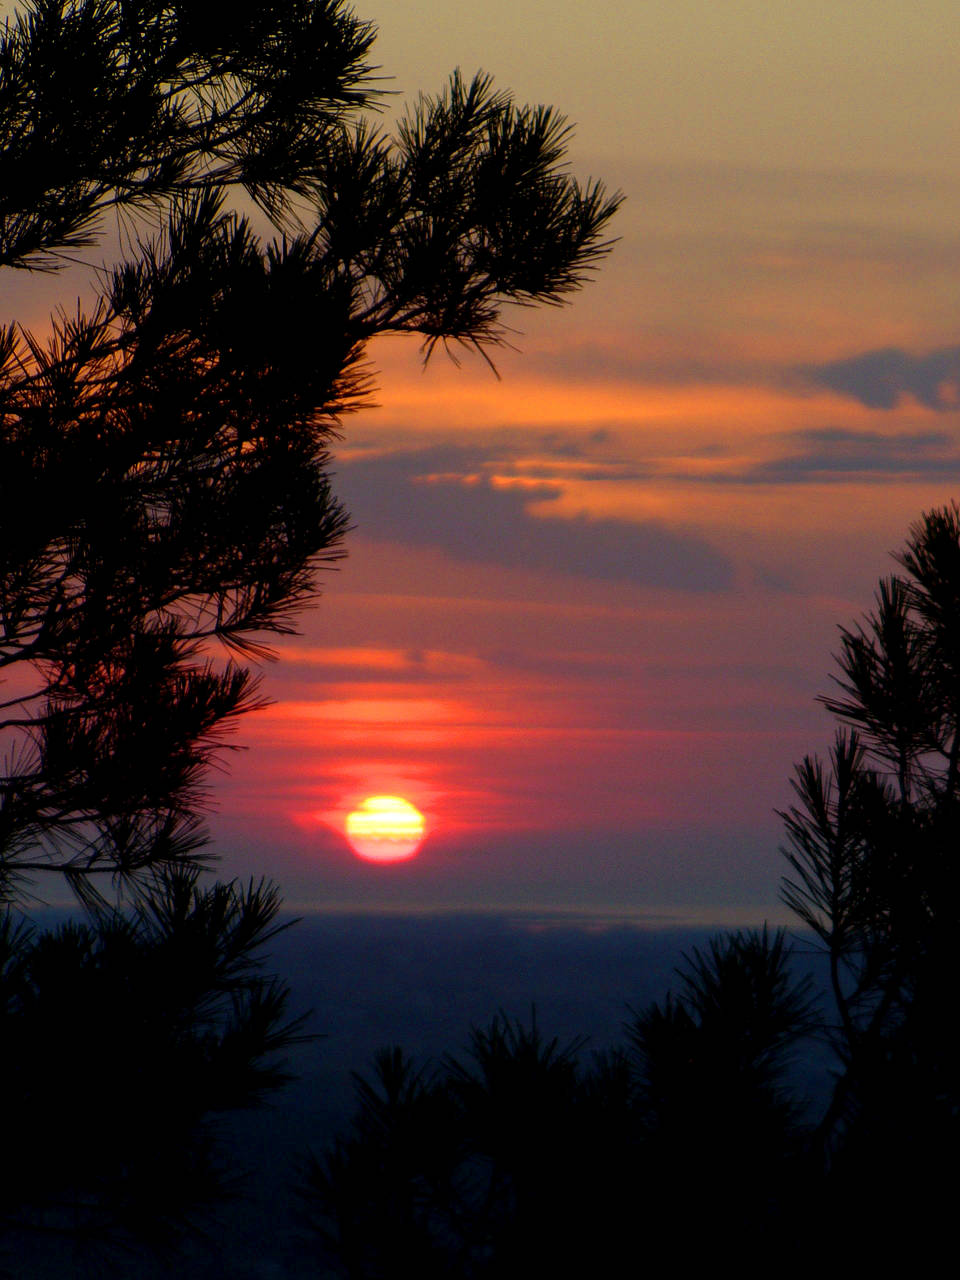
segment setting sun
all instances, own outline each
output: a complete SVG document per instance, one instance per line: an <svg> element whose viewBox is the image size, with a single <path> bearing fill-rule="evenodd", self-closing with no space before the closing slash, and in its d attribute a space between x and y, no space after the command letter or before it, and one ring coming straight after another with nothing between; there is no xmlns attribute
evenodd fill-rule
<svg viewBox="0 0 960 1280"><path fill-rule="evenodd" d="M366 798L346 819L346 834L352 848L362 859L381 863L405 860L417 854L424 837L425 827L423 815L409 802L397 796L375 796Z"/></svg>

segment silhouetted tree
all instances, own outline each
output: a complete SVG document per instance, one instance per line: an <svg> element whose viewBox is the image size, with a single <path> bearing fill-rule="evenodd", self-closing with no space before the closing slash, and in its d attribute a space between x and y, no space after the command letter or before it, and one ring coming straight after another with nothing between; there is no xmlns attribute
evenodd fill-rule
<svg viewBox="0 0 960 1280"><path fill-rule="evenodd" d="M657 1220L678 1230L691 1211L691 1171L723 1169L723 1177L705 1176L693 1211L710 1250L748 1234L753 1239L776 1235L793 1209L793 1182L803 1137L801 1107L786 1078L798 1043L817 1026L812 981L791 971L791 950L781 929L772 935L763 929L712 937L704 949L694 948L677 971L679 990L636 1013L626 1027L634 1075L634 1103L643 1135L643 1159L649 1172L649 1200Z"/></svg>
<svg viewBox="0 0 960 1280"><path fill-rule="evenodd" d="M464 1253L469 1254L471 1241L461 1239L456 1229L457 1172L464 1153L453 1108L438 1077L417 1066L398 1046L382 1049L374 1058L372 1079L354 1072L357 1107L350 1132L340 1136L322 1158L310 1157L303 1172L302 1193L306 1220L315 1229L323 1253L340 1274L350 1277L389 1275L402 1271L430 1277L445 1275Z"/></svg>
<svg viewBox="0 0 960 1280"><path fill-rule="evenodd" d="M8 916L0 921L0 1095L4 1100L4 1152L0 1236L11 1232L0 1260L24 1266L34 1237L72 1235L93 1243L120 1244L143 1238L158 1246L238 1182L218 1156L211 1119L218 1113L255 1104L288 1077L270 1056L294 1043L304 1020L288 1018L286 985L261 976L254 952L277 933L278 893L262 884L197 886L196 873L174 868L134 911L41 932Z"/></svg>
<svg viewBox="0 0 960 1280"><path fill-rule="evenodd" d="M46 343L9 325L0 336L0 663L10 681L1 728L9 762L0 786L0 891L10 898L28 877L53 867L89 900L97 876L131 876L172 862L202 863L203 831L196 818L205 766L230 723L256 704L255 682L242 666L213 662L207 642L219 639L238 655L261 652L257 637L290 630L293 615L316 593L316 569L338 558L347 519L326 482L327 447L342 414L364 403L371 387L363 359L368 339L385 332L419 333L428 356L437 343L459 342L486 354L503 340L502 304L563 301L607 249L602 233L617 204L597 183L582 189L563 169L567 127L551 109L517 107L482 75L469 84L456 75L442 95L420 101L389 139L363 113L380 99L367 59L374 32L337 0L234 4L212 16L193 4L138 0L35 0L0 36L0 263L48 270L95 237L103 212L163 214L164 226L152 239L137 239L136 257L103 275L99 301L88 314L61 315ZM234 188L246 193L281 237L264 242L226 200Z"/></svg>
<svg viewBox="0 0 960 1280"><path fill-rule="evenodd" d="M310 1157L299 1188L307 1219L315 1229L324 1263L352 1280L392 1276L399 1271L439 1277L522 1277L534 1274L575 1274L614 1262L632 1237L637 1175L633 1129L622 1063L603 1058L586 1070L580 1060L583 1037L564 1045L543 1036L534 1016L529 1026L499 1013L487 1027L473 1029L465 1056L446 1056L432 1068L418 1068L398 1047L377 1054L372 1080L355 1074L358 1106L351 1128L321 1157Z"/></svg>
<svg viewBox="0 0 960 1280"><path fill-rule="evenodd" d="M842 630L837 694L821 698L829 710L851 728L839 731L828 764L807 756L796 772L798 804L785 813L791 874L784 879L782 897L816 938L827 957L836 1016L828 1030L840 1064L834 1094L817 1132L829 1169L877 1209L889 1199L902 1215L908 1200L927 1224L947 1193L937 1164L957 1147L960 1106L960 1059L949 1013L956 1000L960 912L960 508L954 503L926 514L911 529L905 549L896 557L904 572L881 581L874 609L858 627Z"/></svg>
<svg viewBox="0 0 960 1280"><path fill-rule="evenodd" d="M926 514L912 526L905 549L896 557L904 572L880 581L875 609L855 628L842 628L836 692L820 700L843 723L827 762L808 756L798 765L794 786L799 802L783 814L788 840L782 896L825 959L828 989L816 1010L805 988L789 985L782 938L732 936L688 960L679 995L642 1013L629 1031L639 1061L645 1122L665 1135L663 1165L678 1158L677 1186L685 1166L708 1151L726 1150L731 1192L714 1194L724 1224L737 1219L730 1195L773 1230L790 1235L789 1219L813 1214L824 1231L849 1231L852 1222L882 1216L886 1244L921 1232L931 1239L943 1231L956 1181L942 1172L954 1159L960 1132L960 1054L949 1014L956 1000L960 919L960 508L954 503ZM783 1049L812 1032L827 1041L834 1053L834 1090L820 1117L799 1126L785 1107ZM773 1196L762 1186L779 1165ZM865 1240L860 1257L874 1256Z"/></svg>
<svg viewBox="0 0 960 1280"><path fill-rule="evenodd" d="M707 1261L745 1239L772 1246L790 1233L803 1152L799 1112L784 1077L794 1048L814 1023L811 982L792 973L784 934L764 931L716 938L684 959L680 993L635 1014L627 1028L627 1046L583 1060L583 1036L566 1045L500 1013L488 1027L473 1029L465 1057L446 1055L434 1067L417 1069L398 1047L376 1056L373 1080L356 1075L358 1107L350 1129L323 1156L310 1158L299 1188L325 1264L352 1280L379 1280L401 1270L450 1277L606 1274L621 1266L642 1239L655 1256L681 1248L685 1260Z"/></svg>
<svg viewBox="0 0 960 1280"><path fill-rule="evenodd" d="M482 75L418 102L389 138L371 120L382 95L368 58L375 32L339 0L239 0L225 8L159 0L30 0L0 31L0 268L51 272L96 243L111 215L127 259L98 273L97 298L87 311L61 312L44 340L11 323L0 329L0 741L0 904L21 907L39 875L62 874L89 912L89 924L39 938L6 917L5 1108L34 1117L52 1072L60 989L77 993L67 1028L94 1027L114 1053L108 1073L119 1093L104 1088L105 1052L89 1035L70 1075L104 1106L136 1110L165 1153L215 1105L243 1102L271 1083L269 1057L296 1033L283 1014L284 990L246 977L278 904L269 886L199 888L195 875L211 861L201 818L206 770L226 731L258 702L256 680L239 659L265 655L264 638L290 631L297 612L317 594L316 571L339 559L348 519L327 483L328 447L342 416L369 399L365 346L378 333L417 333L428 357L437 344L463 344L487 356L503 341L502 305L563 302L609 248L602 235L617 204L596 182L581 188L564 170L567 125L551 108L517 106ZM89 1225L133 1217L122 1204L165 1203L138 1148L145 1135L80 1113L71 1087L58 1104L63 1171L33 1159L28 1124L8 1130L8 1172L22 1164L28 1176L7 1203L30 1214L48 1186L63 1186ZM155 1076L139 1074L142 1054L197 1082L158 1102ZM78 1158L95 1126L104 1161ZM193 968L181 961L196 941L208 959ZM133 915L118 916L110 900L131 894ZM157 974L173 957L178 968L166 992ZM189 1191L192 1179L176 1175L165 1185ZM227 971L210 957L234 947ZM108 1032L112 1009L128 1030Z"/></svg>

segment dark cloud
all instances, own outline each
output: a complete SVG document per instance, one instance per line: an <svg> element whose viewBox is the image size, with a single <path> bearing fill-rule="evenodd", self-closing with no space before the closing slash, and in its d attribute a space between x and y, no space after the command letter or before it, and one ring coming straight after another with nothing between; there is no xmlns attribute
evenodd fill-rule
<svg viewBox="0 0 960 1280"><path fill-rule="evenodd" d="M955 433L944 431L882 433L873 431L856 431L843 428L819 428L783 433L770 438L771 445L779 450L779 454L738 471L725 469L695 474L680 470L671 473L673 479L686 483L703 485L841 483L851 480L885 482L895 479L922 479L931 477L953 481L960 479L960 441Z"/></svg>
<svg viewBox="0 0 960 1280"><path fill-rule="evenodd" d="M601 454L606 455L618 442L618 434L611 427L601 426L590 430L536 429L513 425L485 431L483 445L460 442L410 446L407 450L397 449L396 454L409 453L424 461L425 469L435 465L438 469L448 462L454 469L475 466L510 465L514 460L534 455L545 460L554 459L563 461L590 460ZM353 433L348 458L363 452L382 454L384 447L383 432L372 434Z"/></svg>
<svg viewBox="0 0 960 1280"><path fill-rule="evenodd" d="M867 352L857 356L820 365L804 367L801 371L807 379L818 385L851 397L870 408L894 409L907 395L929 408L942 411L955 410L960 404L960 346L939 348L922 357L894 347Z"/></svg>
<svg viewBox="0 0 960 1280"><path fill-rule="evenodd" d="M594 451L594 447L610 445L615 439L615 433L608 428L594 428L589 432L572 436L560 431L538 432L531 442L537 449L557 458L571 459L588 458Z"/></svg>
<svg viewBox="0 0 960 1280"><path fill-rule="evenodd" d="M953 437L947 432L897 433L859 432L838 428L824 428L791 433L787 438L799 446L797 453L761 463L742 479L749 481L795 483L807 481L846 480L853 475L886 479L892 476L923 475L951 476L960 473L960 457Z"/></svg>
<svg viewBox="0 0 960 1280"><path fill-rule="evenodd" d="M733 583L732 563L702 538L672 530L660 522L535 516L529 509L532 504L559 500L563 490L556 481L536 480L521 487L496 485L490 473L488 452L469 446L443 445L339 462L334 486L349 508L359 533L404 544L436 548L459 561L496 564L511 569L546 571L587 578L693 591L727 590Z"/></svg>

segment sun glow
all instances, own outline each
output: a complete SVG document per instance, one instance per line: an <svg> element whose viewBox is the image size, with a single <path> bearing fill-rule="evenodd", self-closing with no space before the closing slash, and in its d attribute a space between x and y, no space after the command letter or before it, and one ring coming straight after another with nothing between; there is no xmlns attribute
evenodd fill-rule
<svg viewBox="0 0 960 1280"><path fill-rule="evenodd" d="M346 819L346 834L351 846L358 856L366 860L380 863L402 861L415 855L419 849L425 834L424 816L409 802L397 796L375 796L366 798Z"/></svg>

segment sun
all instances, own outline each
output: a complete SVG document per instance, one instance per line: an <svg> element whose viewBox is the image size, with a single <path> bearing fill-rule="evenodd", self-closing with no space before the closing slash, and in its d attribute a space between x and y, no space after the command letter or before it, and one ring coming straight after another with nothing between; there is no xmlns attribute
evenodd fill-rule
<svg viewBox="0 0 960 1280"><path fill-rule="evenodd" d="M359 857L371 862L384 863L401 861L413 857L419 849L425 834L424 816L405 799L395 796L373 796L365 799L346 819L346 834L352 848Z"/></svg>

